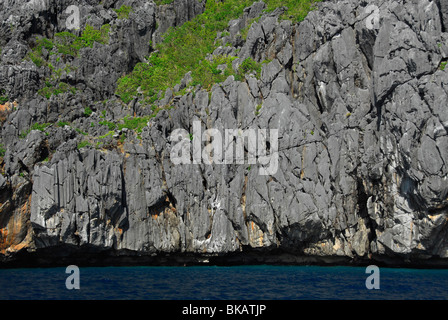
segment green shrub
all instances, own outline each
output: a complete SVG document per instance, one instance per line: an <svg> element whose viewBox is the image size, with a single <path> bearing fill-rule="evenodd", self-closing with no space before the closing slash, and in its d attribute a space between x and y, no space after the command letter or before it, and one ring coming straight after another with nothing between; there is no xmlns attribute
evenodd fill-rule
<svg viewBox="0 0 448 320"><path fill-rule="evenodd" d="M154 0L154 2L158 5L170 4L174 2L174 0Z"/></svg>
<svg viewBox="0 0 448 320"><path fill-rule="evenodd" d="M78 149L81 149L88 146L91 146L90 142L85 140L84 140L80 142L79 142L77 146Z"/></svg>
<svg viewBox="0 0 448 320"><path fill-rule="evenodd" d="M42 124L36 123L31 126L31 130L38 130L43 132L45 131L47 127L51 126L51 123L44 123Z"/></svg>
<svg viewBox="0 0 448 320"><path fill-rule="evenodd" d="M110 131L115 130L117 126L115 123L107 121L102 121L98 123L101 125L107 126Z"/></svg>
<svg viewBox="0 0 448 320"><path fill-rule="evenodd" d="M240 73L245 74L251 71L255 71L258 73L262 72L261 71L261 66L251 58L249 57L243 61L239 67L239 69Z"/></svg>
<svg viewBox="0 0 448 320"><path fill-rule="evenodd" d="M232 61L236 59L236 57L219 56L215 56L211 62L205 59L201 61L196 69L192 73L193 81L192 85L200 84L203 88L210 89L216 83L222 82L229 76L234 74L232 66ZM221 65L226 65L225 71L222 71L217 67Z"/></svg>
<svg viewBox="0 0 448 320"><path fill-rule="evenodd" d="M154 116L138 117L131 117L127 116L117 123L112 122L108 121L103 121L99 122L99 125L107 126L109 130L109 135L112 131L112 134L116 129L121 130L125 128L141 133L144 127L147 126L148 120ZM156 111L161 110L164 108L161 108ZM101 137L99 138L105 138L103 137L105 136Z"/></svg>
<svg viewBox="0 0 448 320"><path fill-rule="evenodd" d="M8 96L0 96L0 104L4 104L9 101L9 100Z"/></svg>
<svg viewBox="0 0 448 320"><path fill-rule="evenodd" d="M70 92L73 94L77 93L76 92L76 88L66 83L62 82L61 82L56 86L52 86L52 84L48 82L47 82L45 87L39 90L38 93L48 99L50 99L50 97L54 95L56 96L60 94Z"/></svg>
<svg viewBox="0 0 448 320"><path fill-rule="evenodd" d="M32 51L29 52L26 57L30 60L38 67L45 65L45 61L43 58L43 49L47 49L45 50L50 51L54 48L54 43L50 40L46 38L42 37L43 38L37 38L36 40L36 44Z"/></svg>
<svg viewBox="0 0 448 320"><path fill-rule="evenodd" d="M90 107L86 107L84 110L84 114L86 117L90 117L90 116L93 112L91 108Z"/></svg>
<svg viewBox="0 0 448 320"><path fill-rule="evenodd" d="M132 118L127 116L123 119L123 123L119 123L118 125L118 129L120 130L124 128L126 128L130 130L133 130L139 133L141 133L144 127L147 126L148 120L149 122L150 117L134 117Z"/></svg>
<svg viewBox="0 0 448 320"><path fill-rule="evenodd" d="M75 128L75 131L80 134L85 136L88 135L87 133L78 128Z"/></svg>
<svg viewBox="0 0 448 320"><path fill-rule="evenodd" d="M269 61L266 60L260 63L257 62L252 59L253 58L247 57L241 64L238 69L238 75L237 80L241 80L243 79L245 74L252 72L256 72L256 77L259 78L261 74L262 65L269 62Z"/></svg>
<svg viewBox="0 0 448 320"><path fill-rule="evenodd" d="M440 70L444 71L448 63L447 61L443 61L445 62L441 62L440 66Z"/></svg>
<svg viewBox="0 0 448 320"><path fill-rule="evenodd" d="M113 136L115 132L111 130L112 131L110 131L106 134L102 136L100 136L97 138L103 140L105 139Z"/></svg>
<svg viewBox="0 0 448 320"><path fill-rule="evenodd" d="M117 14L118 15L118 19L127 19L129 18L129 14L133 11L131 6L122 5L119 9L114 9L114 10Z"/></svg>
<svg viewBox="0 0 448 320"><path fill-rule="evenodd" d="M51 123L41 123L43 124L38 123L34 123L28 130L23 131L19 134L19 138L21 139L25 139L29 133L33 130L38 130L44 132L48 135L49 134L44 131L50 126L51 126Z"/></svg>
<svg viewBox="0 0 448 320"><path fill-rule="evenodd" d="M259 115L260 113L261 107L262 109L262 104L260 104L256 106L256 108L255 115Z"/></svg>
<svg viewBox="0 0 448 320"><path fill-rule="evenodd" d="M81 36L79 37L69 32L61 32L55 34L55 44L58 50L58 52L65 55L76 56L78 55L80 49L88 47L93 47L93 44L96 42L103 44L107 44L109 41L109 37L110 25L108 24L103 25L99 30L94 29L93 27L87 24Z"/></svg>
<svg viewBox="0 0 448 320"><path fill-rule="evenodd" d="M29 133L31 131L29 130L24 130L26 131L22 131L19 135L20 140L21 139L25 139Z"/></svg>
<svg viewBox="0 0 448 320"><path fill-rule="evenodd" d="M125 133L122 133L119 140L121 144L122 143L123 144L125 142L126 138L127 137Z"/></svg>
<svg viewBox="0 0 448 320"><path fill-rule="evenodd" d="M3 158L6 152L6 150L2 144L0 144L0 157L1 157Z"/></svg>
<svg viewBox="0 0 448 320"><path fill-rule="evenodd" d="M53 49L54 45L52 41L46 38L41 38L38 42L38 47L39 45L41 49L44 48L49 51L51 51Z"/></svg>
<svg viewBox="0 0 448 320"><path fill-rule="evenodd" d="M73 44L76 40L77 36L69 32L62 32L60 33L56 33L55 36L55 40L57 47L59 53L62 54L72 56L76 56L78 52L78 51Z"/></svg>
<svg viewBox="0 0 448 320"><path fill-rule="evenodd" d="M42 67L45 63L44 59L36 52L32 51L27 56L38 68Z"/></svg>
<svg viewBox="0 0 448 320"><path fill-rule="evenodd" d="M61 121L60 120L57 124L58 127L66 127L64 126L71 124L69 122Z"/></svg>
<svg viewBox="0 0 448 320"><path fill-rule="evenodd" d="M94 41L103 44L107 44L109 41L110 24L105 24L98 30L94 29L91 25L86 25L85 29L82 34L82 36L77 39L74 44L76 48L93 47Z"/></svg>
<svg viewBox="0 0 448 320"><path fill-rule="evenodd" d="M269 12L274 10L279 7L285 6L289 9L279 18L286 20L291 20L294 22L299 22L304 20L309 12L315 8L317 2L321 2L323 0L266 0L265 2L267 5L267 11Z"/></svg>

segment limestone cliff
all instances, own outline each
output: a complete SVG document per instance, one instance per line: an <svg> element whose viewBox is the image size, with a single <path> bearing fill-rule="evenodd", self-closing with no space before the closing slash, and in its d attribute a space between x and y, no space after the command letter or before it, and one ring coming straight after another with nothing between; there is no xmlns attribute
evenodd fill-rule
<svg viewBox="0 0 448 320"><path fill-rule="evenodd" d="M27 59L37 35L53 39L56 33L65 31L64 10L74 1L30 1L26 7L22 1L8 0L0 2L0 94L8 98L1 107L1 143L4 147L0 185L0 256L5 266L16 261L38 265L85 258L83 263L107 261L158 263L173 257L173 261L327 263L447 264L448 252L448 164L448 69L448 8L444 1L400 1L323 1L301 22L279 19L286 8L266 12L264 2L256 2L217 36L216 42L222 44L208 57L228 55L236 58L226 68L237 68L248 58L263 65L260 72L247 73L240 79L233 75L209 88L202 88L189 81L189 73L175 89L167 89L154 104L157 108L144 107L141 95L124 104L115 94L118 79L148 57L167 30L194 18L205 10L205 2L179 0L164 6L148 1L78 1L82 12L80 35L87 24L96 28L109 24L107 41L82 48L75 56L63 56L41 49L45 66ZM278 170L268 175L260 175L260 164L174 164L170 156L175 145L170 136L177 128L192 133L194 122L200 122L202 129L278 130ZM68 58L71 66L57 75L70 89L50 97L41 94L52 69L60 70L67 65ZM107 125L125 117L152 116L141 132ZM125 4L134 9L126 18L120 17L116 9ZM94 145L94 137L101 137L101 143Z"/></svg>

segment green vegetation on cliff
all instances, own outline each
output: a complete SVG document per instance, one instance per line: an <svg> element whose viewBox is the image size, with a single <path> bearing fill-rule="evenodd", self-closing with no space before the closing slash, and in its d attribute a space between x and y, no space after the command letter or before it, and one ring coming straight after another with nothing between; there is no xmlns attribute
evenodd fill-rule
<svg viewBox="0 0 448 320"><path fill-rule="evenodd" d="M123 5L118 9L113 10L117 13L118 17L118 19L128 19L129 17L129 15L132 11L132 7L130 6Z"/></svg>
<svg viewBox="0 0 448 320"><path fill-rule="evenodd" d="M60 61L61 57L65 57L70 56L74 57L78 56L80 49L89 47L92 48L95 42L102 44L107 44L109 40L110 24L105 24L98 30L87 24L80 37L68 32L64 32L56 33L53 39L49 39L44 37L37 38L34 48L28 53L27 58L33 62L38 67L47 66L50 70L51 76L46 79L46 83L44 87L40 89L38 93L48 99L52 96L67 92L75 93L76 89L70 85L64 82L60 82L60 78L64 70L68 74L73 68L67 63L63 69L55 69L51 63L44 58L49 55L59 55L56 61Z"/></svg>
<svg viewBox="0 0 448 320"><path fill-rule="evenodd" d="M87 24L81 36L79 37L69 32L63 32L55 34L55 46L57 47L58 53L74 56L76 56L81 48L92 47L95 42L103 44L107 44L109 42L109 38L110 24L103 25L99 30L98 30Z"/></svg>
<svg viewBox="0 0 448 320"><path fill-rule="evenodd" d="M98 30L89 25L86 25L85 29L79 37L69 32L64 32L56 33L54 39L48 39L43 37L36 39L36 43L32 51L26 56L39 67L46 64L44 57L43 49L51 53L49 54L59 53L57 54L69 55L74 57L77 56L80 49L88 47L92 47L95 42L106 44L109 42L109 37L110 25L104 25ZM52 51L56 48L56 52Z"/></svg>
<svg viewBox="0 0 448 320"><path fill-rule="evenodd" d="M138 132L161 110L173 108L169 105L161 106L153 104L167 88L173 88L180 82L187 72L191 71L192 81L190 85L195 86L199 85L205 89L210 90L214 84L222 82L232 75L239 81L243 80L246 74L253 73L259 78L263 64L267 61L258 62L249 57L239 63L239 68L234 68L233 64L237 57L229 55L209 56L220 45L216 39L218 33L224 31L228 26L230 21L242 16L244 9L252 5L255 0L228 0L222 1L206 0L205 11L191 20L178 27L169 29L155 51L148 57L146 62L138 63L130 74L124 76L118 81L116 92L123 102L128 103L140 93L143 95L145 104L151 107L153 112L151 116L119 119L113 122L104 120L96 123L96 125L105 126L110 130L126 128ZM41 37L36 39L33 48L26 57L39 67L46 67L50 71L44 86L37 92L48 99L66 93L76 94L76 87L64 82L64 71L67 75L75 68L68 64L68 57L79 57L80 50L88 47L92 48L95 43L108 44L111 26L107 24L98 29L87 24L79 36L69 32L56 33L52 39ZM303 20L318 0L265 0L267 13L279 7L288 7L279 19L287 19L297 22ZM114 10L117 14L119 19L128 19L133 7L124 5ZM156 0L157 5L170 4L173 0ZM84 116L88 117L94 112L87 106L84 111ZM0 97L0 103L6 101L7 97ZM29 131L21 133L22 138L26 137ZM248 32L249 26L240 33ZM61 61L66 64L61 68ZM45 127L36 129L44 131ZM251 23L259 20L254 18Z"/></svg>
<svg viewBox="0 0 448 320"><path fill-rule="evenodd" d="M290 20L294 22L299 22L304 20L309 12L315 8L315 3L322 1L323 0L267 0L263 1L267 4L267 12L272 11L279 7L285 7L289 9L279 18L285 20Z"/></svg>
<svg viewBox="0 0 448 320"><path fill-rule="evenodd" d="M157 50L148 58L148 62L137 64L132 73L121 78L118 82L117 93L125 103L130 102L140 91L147 100L147 104L151 104L157 99L159 92L171 88L178 84L187 72L192 71L193 84L199 84L204 88L209 88L215 83L220 82L233 73L232 68L227 67L224 71L217 69L218 65L231 65L233 57L216 57L211 62L205 59L208 54L212 53L217 46L215 40L218 32L226 29L230 20L236 19L242 15L244 8L253 4L254 0L229 0L223 1L207 0L205 12L179 27L170 29L165 35L163 42L157 45ZM304 19L309 11L313 9L313 4L321 0L266 0L267 12L282 6L289 8L280 18L284 19L290 19L296 22ZM166 3L170 1L156 1L157 4ZM251 65L257 69L260 67Z"/></svg>

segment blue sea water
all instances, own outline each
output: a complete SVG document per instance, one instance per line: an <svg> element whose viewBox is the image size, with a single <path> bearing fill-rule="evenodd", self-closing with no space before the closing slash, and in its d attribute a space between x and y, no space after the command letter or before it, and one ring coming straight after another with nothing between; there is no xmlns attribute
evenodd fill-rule
<svg viewBox="0 0 448 320"><path fill-rule="evenodd" d="M259 265L261 266L236 266L228 267L206 266L176 267L98 267L80 268L80 290L67 290L65 283L68 275L65 268L9 269L0 270L0 300L42 299L75 300L176 300L291 300L311 299L340 300L353 299L358 300L377 299L398 300L407 299L446 300L448 296L448 270L402 269L380 268L380 290L367 290L365 281L369 275L364 267L274 266Z"/></svg>

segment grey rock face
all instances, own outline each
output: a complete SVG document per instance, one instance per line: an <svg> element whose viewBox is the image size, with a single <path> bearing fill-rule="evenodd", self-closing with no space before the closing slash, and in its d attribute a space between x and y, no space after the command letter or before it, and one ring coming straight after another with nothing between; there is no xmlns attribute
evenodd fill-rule
<svg viewBox="0 0 448 320"><path fill-rule="evenodd" d="M79 135L69 129L53 128L52 138L34 130L23 142L14 138L35 119L45 114L46 119L61 110L91 134L106 134L107 130L92 128L80 118L82 97L66 104L54 101L53 112L36 100L23 101L24 107L12 113L2 128L2 140L9 146L5 156L6 177L0 177L1 191L14 185L11 178L19 179L17 172L26 170L30 177L27 186L32 191L29 206L29 225L21 235L30 251L66 245L125 255L195 254L206 257L260 250L259 252L286 251L298 257L345 258L351 261L393 261L423 263L431 258L447 262L448 248L446 219L448 204L447 166L448 148L447 128L448 74L440 65L448 58L446 6L442 1L372 1L379 9L379 22L372 29L367 20L367 3L346 0L322 2L301 24L278 20L281 9L265 15L263 2L258 2L246 10L242 18L231 22L226 35L217 39L233 45L227 52L237 55L236 64L249 57L259 62L266 60L260 75L248 75L240 82L231 77L207 91L190 87L191 75L187 75L177 89L189 88L189 93L175 97L169 90L159 105L171 104L173 109L160 111L141 132L141 140L129 131L124 143L112 148L99 150L89 147L78 150ZM278 170L268 175L260 175L261 162L248 163L250 147L246 146L244 163L210 164L174 164L170 154L176 147L170 136L177 128L193 134L187 142L191 152L198 136L193 135L194 123L200 123L202 133L215 128L224 135L226 129L246 131L278 130ZM91 84L93 101L113 91L115 78L109 72L112 61L118 61L117 70L124 71L131 53L139 60L143 49L128 49L131 43L139 43L160 35L149 27L140 40L130 37L128 43L118 31L112 38L121 39L108 47L95 47L81 53L89 62L76 77ZM204 3L176 1L173 6L147 7L148 27L161 20L159 33L168 25L177 25L200 13ZM107 109L108 119L145 112L136 100L126 110L112 100ZM239 33L261 14L260 19L252 24L244 42ZM15 54L2 53L3 68L13 59ZM50 161L42 163L48 149L56 150ZM122 132L115 131L110 143L116 143ZM7 92L13 92L20 80L15 80ZM139 21L141 15L134 13L129 20ZM224 53L222 46L215 54Z"/></svg>
<svg viewBox="0 0 448 320"><path fill-rule="evenodd" d="M104 155L94 150L88 150L81 154L74 152L68 153L66 158L50 166L37 167L34 174L33 194L31 204L31 215L30 220L39 240L35 242L38 248L53 246L61 242L69 244L80 245L91 244L100 248L108 248L113 246L120 234L121 229L127 220L127 210L124 206L123 192L122 169L120 159L116 154Z"/></svg>

